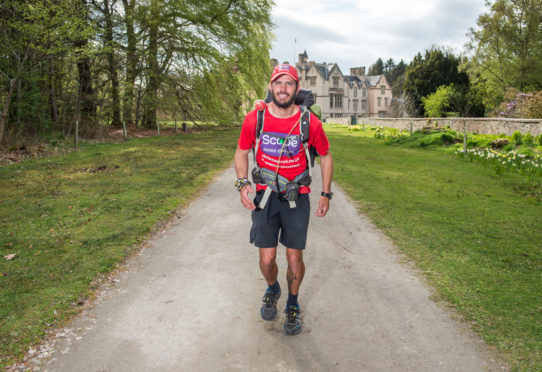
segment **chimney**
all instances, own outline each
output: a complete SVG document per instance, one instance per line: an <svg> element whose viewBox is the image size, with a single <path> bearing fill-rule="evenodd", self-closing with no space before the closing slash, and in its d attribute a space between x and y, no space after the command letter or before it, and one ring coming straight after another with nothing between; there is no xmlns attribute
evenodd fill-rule
<svg viewBox="0 0 542 372"><path fill-rule="evenodd" d="M365 75L365 67L357 67L355 68L351 68L350 71L350 75L361 77Z"/></svg>

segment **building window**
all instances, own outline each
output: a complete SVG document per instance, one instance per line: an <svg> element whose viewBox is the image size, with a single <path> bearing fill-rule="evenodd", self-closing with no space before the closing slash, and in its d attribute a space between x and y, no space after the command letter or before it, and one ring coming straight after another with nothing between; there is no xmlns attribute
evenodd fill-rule
<svg viewBox="0 0 542 372"><path fill-rule="evenodd" d="M381 94L384 95L386 90L386 86L382 85L381 88Z"/></svg>
<svg viewBox="0 0 542 372"><path fill-rule="evenodd" d="M340 94L330 94L330 108L334 108L333 107L337 108L341 108L342 106L342 95Z"/></svg>
<svg viewBox="0 0 542 372"><path fill-rule="evenodd" d="M316 86L316 76L311 76L309 77L308 77L311 86Z"/></svg>
<svg viewBox="0 0 542 372"><path fill-rule="evenodd" d="M380 107L382 103L382 97L377 97L378 105Z"/></svg>
<svg viewBox="0 0 542 372"><path fill-rule="evenodd" d="M358 89L354 88L354 97L357 97L357 90Z"/></svg>
<svg viewBox="0 0 542 372"><path fill-rule="evenodd" d="M385 107L389 106L388 105L388 97L385 97Z"/></svg>
<svg viewBox="0 0 542 372"><path fill-rule="evenodd" d="M361 107L363 111L367 109L367 103L364 99L361 104Z"/></svg>
<svg viewBox="0 0 542 372"><path fill-rule="evenodd" d="M364 87L362 90L362 97L365 98L366 98L366 90Z"/></svg>
<svg viewBox="0 0 542 372"><path fill-rule="evenodd" d="M333 79L333 85L334 87L338 87L339 85L339 78L338 76L334 76Z"/></svg>
<svg viewBox="0 0 542 372"><path fill-rule="evenodd" d="M356 112L358 111L358 100L353 100L353 111Z"/></svg>

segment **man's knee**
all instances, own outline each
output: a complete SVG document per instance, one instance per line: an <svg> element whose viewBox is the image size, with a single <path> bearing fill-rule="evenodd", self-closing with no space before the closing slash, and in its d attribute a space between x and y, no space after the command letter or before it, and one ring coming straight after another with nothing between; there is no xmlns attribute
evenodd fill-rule
<svg viewBox="0 0 542 372"><path fill-rule="evenodd" d="M295 267L301 264L303 264L303 250L287 249L287 253L286 251L288 265L291 267Z"/></svg>
<svg viewBox="0 0 542 372"><path fill-rule="evenodd" d="M267 249L261 249L260 252L260 265L266 267L270 267L274 265L275 264L276 256L276 252L275 250L270 248L265 248Z"/></svg>

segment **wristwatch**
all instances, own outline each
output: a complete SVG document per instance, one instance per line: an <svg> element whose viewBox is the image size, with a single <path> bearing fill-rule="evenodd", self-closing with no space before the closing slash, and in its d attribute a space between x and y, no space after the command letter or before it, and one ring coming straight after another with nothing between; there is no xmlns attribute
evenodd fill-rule
<svg viewBox="0 0 542 372"><path fill-rule="evenodd" d="M321 192L321 196L323 196L329 198L331 201L333 194L332 192L328 193L327 193L323 191Z"/></svg>

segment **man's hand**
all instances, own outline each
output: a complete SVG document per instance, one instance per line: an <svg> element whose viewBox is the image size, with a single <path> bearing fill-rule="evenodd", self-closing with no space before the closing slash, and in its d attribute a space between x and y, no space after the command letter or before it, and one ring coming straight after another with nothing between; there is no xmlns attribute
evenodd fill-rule
<svg viewBox="0 0 542 372"><path fill-rule="evenodd" d="M319 200L318 207L315 214L316 214L317 217L324 217L327 213L329 209L329 202L330 202L329 198L325 197L326 196L321 196Z"/></svg>
<svg viewBox="0 0 542 372"><path fill-rule="evenodd" d="M257 208L253 202L249 196L249 193L253 193L254 192L252 186L248 184L242 188L240 192L240 196L241 202L245 209L254 210Z"/></svg>

